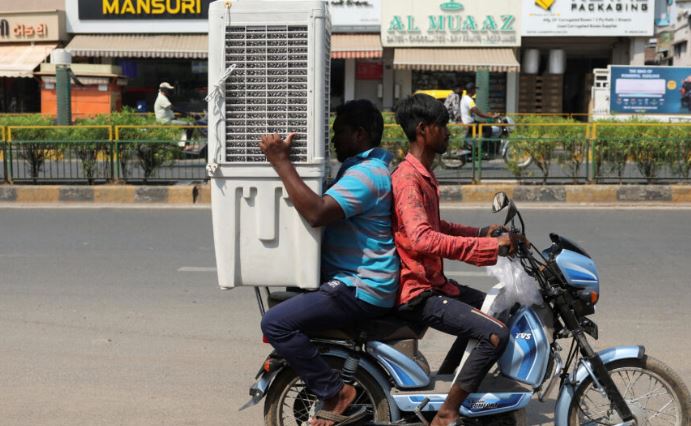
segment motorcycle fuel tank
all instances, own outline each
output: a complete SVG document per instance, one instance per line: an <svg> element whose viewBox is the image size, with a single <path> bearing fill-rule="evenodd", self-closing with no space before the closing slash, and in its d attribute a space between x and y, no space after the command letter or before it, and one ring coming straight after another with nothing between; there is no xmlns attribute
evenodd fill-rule
<svg viewBox="0 0 691 426"><path fill-rule="evenodd" d="M542 323L536 313L531 308L521 308L511 319L509 323L510 337L506 350L499 359L499 366L502 373L506 376L534 387L539 386L543 381L549 359L550 350L548 338Z"/></svg>

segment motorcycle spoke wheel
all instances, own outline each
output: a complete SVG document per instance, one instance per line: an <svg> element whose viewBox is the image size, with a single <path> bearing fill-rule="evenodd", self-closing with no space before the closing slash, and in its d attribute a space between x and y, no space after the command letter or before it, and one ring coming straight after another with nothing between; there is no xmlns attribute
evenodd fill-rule
<svg viewBox="0 0 691 426"><path fill-rule="evenodd" d="M624 398L640 426L661 426L665 425L676 426L687 426L689 407L688 392L684 386L679 384L674 373L662 364L657 361L665 369L653 368L649 365L624 365L609 369L612 379ZM593 425L616 425L623 422L608 398L595 388L592 382L588 379L578 390L574 401L578 404L572 413L570 425L588 426Z"/></svg>
<svg viewBox="0 0 691 426"><path fill-rule="evenodd" d="M265 407L265 424L272 426L302 426L314 415L318 406L318 398L307 389L303 381L290 369L286 369L275 379L268 392ZM353 413L364 407L369 414L360 422L354 424L354 426L374 421L385 422L389 420L389 408L386 396L371 378L359 370L355 376L354 386L357 392L354 402L348 409L345 414ZM331 358L330 363L334 364ZM341 365L334 365L335 368Z"/></svg>

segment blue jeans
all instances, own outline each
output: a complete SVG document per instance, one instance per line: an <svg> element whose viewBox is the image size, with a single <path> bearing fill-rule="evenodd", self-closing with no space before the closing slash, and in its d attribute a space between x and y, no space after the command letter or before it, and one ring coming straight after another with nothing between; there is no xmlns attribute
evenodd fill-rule
<svg viewBox="0 0 691 426"><path fill-rule="evenodd" d="M339 372L333 370L319 352L306 333L313 331L351 327L359 322L389 313L389 309L375 306L355 298L355 288L336 280L332 280L321 285L319 290L298 295L283 302L268 311L261 322L261 330L279 354L287 360L289 364L312 392L321 400L329 399L337 395L343 385Z"/></svg>

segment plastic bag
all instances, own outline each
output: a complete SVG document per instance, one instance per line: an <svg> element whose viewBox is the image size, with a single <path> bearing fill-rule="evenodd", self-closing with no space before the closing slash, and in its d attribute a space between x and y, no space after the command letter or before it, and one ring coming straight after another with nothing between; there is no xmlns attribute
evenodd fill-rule
<svg viewBox="0 0 691 426"><path fill-rule="evenodd" d="M504 288L495 301L492 307L493 313L500 313L510 308L516 303L518 303L523 306L541 305L544 303L536 280L525 272L519 261L515 259L511 260L504 257L499 257L495 265L487 267L488 275L495 277L500 282L504 284Z"/></svg>

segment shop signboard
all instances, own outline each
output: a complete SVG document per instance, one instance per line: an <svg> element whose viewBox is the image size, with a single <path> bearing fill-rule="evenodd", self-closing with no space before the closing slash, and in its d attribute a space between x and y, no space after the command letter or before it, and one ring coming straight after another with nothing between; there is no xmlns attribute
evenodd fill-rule
<svg viewBox="0 0 691 426"><path fill-rule="evenodd" d="M435 1L405 0L382 0L381 36L383 46L390 47L512 47L520 45L520 15L521 2L514 0L469 1L447 0Z"/></svg>
<svg viewBox="0 0 691 426"><path fill-rule="evenodd" d="M143 34L166 33L170 34L189 33L208 33L208 15L209 5L214 0L65 0L65 9L67 17L67 31L76 34L123 34L136 33Z"/></svg>
<svg viewBox="0 0 691 426"><path fill-rule="evenodd" d="M522 36L652 36L654 29L654 11L655 5L653 0L522 0Z"/></svg>
<svg viewBox="0 0 691 426"><path fill-rule="evenodd" d="M66 39L66 35L64 25L64 12L54 11L52 12L16 12L0 13L0 43L35 42L42 42L57 41Z"/></svg>
<svg viewBox="0 0 691 426"><path fill-rule="evenodd" d="M78 15L80 20L111 20L134 19L161 20L180 19L208 19L209 0L78 0Z"/></svg>
<svg viewBox="0 0 691 426"><path fill-rule="evenodd" d="M691 67L643 66L639 67L629 66L610 66L610 109L611 113L634 114L691 114Z"/></svg>
<svg viewBox="0 0 691 426"><path fill-rule="evenodd" d="M329 7L332 27L334 31L345 30L349 30L371 31L378 32L380 24L381 4L380 0L329 0Z"/></svg>

